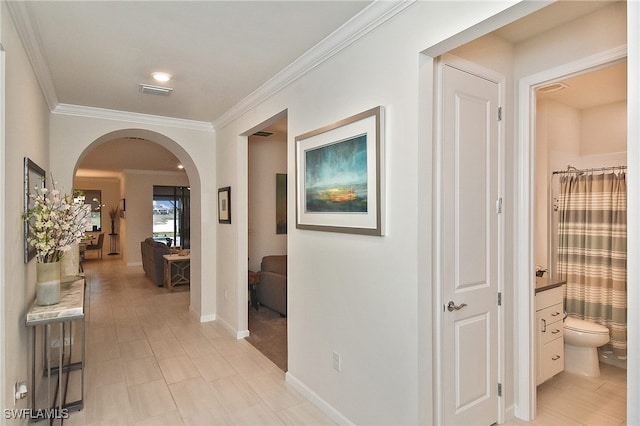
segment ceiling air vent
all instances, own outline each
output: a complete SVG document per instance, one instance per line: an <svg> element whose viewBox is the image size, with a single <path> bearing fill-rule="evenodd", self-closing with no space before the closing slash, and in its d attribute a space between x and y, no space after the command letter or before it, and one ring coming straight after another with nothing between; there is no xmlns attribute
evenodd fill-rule
<svg viewBox="0 0 640 426"><path fill-rule="evenodd" d="M569 87L567 84L560 82L555 82L557 83L552 83L548 85L544 86L538 88L538 92L541 93L550 93L565 89Z"/></svg>
<svg viewBox="0 0 640 426"><path fill-rule="evenodd" d="M253 134L253 136L268 137L273 135L275 133L264 131L258 131Z"/></svg>
<svg viewBox="0 0 640 426"><path fill-rule="evenodd" d="M148 94L162 95L166 96L170 95L173 90L172 88L150 85L142 83L139 85L141 93Z"/></svg>

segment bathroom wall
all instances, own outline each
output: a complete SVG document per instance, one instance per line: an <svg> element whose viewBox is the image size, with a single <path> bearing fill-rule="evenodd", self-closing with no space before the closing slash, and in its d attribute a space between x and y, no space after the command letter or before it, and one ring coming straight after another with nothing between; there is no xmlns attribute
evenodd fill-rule
<svg viewBox="0 0 640 426"><path fill-rule="evenodd" d="M553 268L553 263L549 259L549 255L555 253L554 232L555 226L549 227L549 215L552 208L549 204L549 190L557 187L558 178L552 179L552 171L566 170L568 165L581 169L622 165L626 164L626 102L618 102L580 110L556 101L542 100L537 103L536 118L536 191L535 260L538 265Z"/></svg>

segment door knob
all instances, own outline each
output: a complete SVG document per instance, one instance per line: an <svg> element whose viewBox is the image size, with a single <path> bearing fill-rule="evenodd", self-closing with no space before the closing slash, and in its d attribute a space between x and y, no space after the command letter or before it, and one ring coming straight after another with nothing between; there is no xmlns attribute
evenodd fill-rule
<svg viewBox="0 0 640 426"><path fill-rule="evenodd" d="M450 312L451 312L455 310L457 311L468 305L465 303L460 304L462 305L454 305L456 304L452 301L449 301L447 306L447 310Z"/></svg>

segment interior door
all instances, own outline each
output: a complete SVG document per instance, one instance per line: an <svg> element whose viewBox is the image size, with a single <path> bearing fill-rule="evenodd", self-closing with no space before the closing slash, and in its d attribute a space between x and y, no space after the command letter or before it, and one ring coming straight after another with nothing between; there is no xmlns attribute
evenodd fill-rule
<svg viewBox="0 0 640 426"><path fill-rule="evenodd" d="M441 191L442 305L442 345L441 350L442 378L443 423L447 425L490 425L498 421L498 295L500 234L499 229L499 214L501 207L499 196L500 163L498 125L499 86L495 82L444 64L442 79L443 109Z"/></svg>

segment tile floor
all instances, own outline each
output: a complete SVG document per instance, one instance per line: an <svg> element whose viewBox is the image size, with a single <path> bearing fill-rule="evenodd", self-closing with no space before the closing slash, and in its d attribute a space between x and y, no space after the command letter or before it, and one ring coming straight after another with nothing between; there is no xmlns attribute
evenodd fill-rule
<svg viewBox="0 0 640 426"><path fill-rule="evenodd" d="M510 425L560 425L565 426L574 425L595 426L626 425L626 370L601 363L601 376L597 378L589 378L563 372L539 386L537 394L537 415L534 421L526 422L515 419L506 423Z"/></svg>
<svg viewBox="0 0 640 426"><path fill-rule="evenodd" d="M72 414L63 424L70 425L200 425L227 424L276 425L283 424L300 425L309 424L316 425L335 424L284 381L284 372L244 340L237 340L216 322L201 323L188 313L189 291L168 292L164 289L153 286L140 267L127 267L118 259L106 259L101 261L87 261L84 265L87 281L85 408Z"/></svg>
<svg viewBox="0 0 640 426"><path fill-rule="evenodd" d="M85 408L64 421L65 425L280 425L327 425L333 422L285 382L283 371L245 340L237 340L216 322L200 323L188 313L189 291L170 292L152 285L139 267L126 267L118 258L84 262L87 281L87 354L85 380ZM538 411L535 421L525 422L512 418L507 425L624 425L626 418L626 370L602 364L602 377L591 379L563 373L538 387Z"/></svg>

